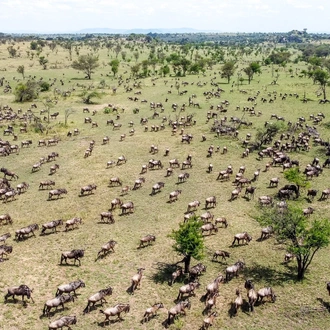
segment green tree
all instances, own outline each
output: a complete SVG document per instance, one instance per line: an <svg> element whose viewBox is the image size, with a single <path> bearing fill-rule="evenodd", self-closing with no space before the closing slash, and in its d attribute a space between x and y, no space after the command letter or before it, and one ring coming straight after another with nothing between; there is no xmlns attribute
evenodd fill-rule
<svg viewBox="0 0 330 330"><path fill-rule="evenodd" d="M261 129L258 129L255 140L256 147L260 149L265 145L269 144L269 141L272 141L276 135L277 134L282 130L283 130L285 126L283 122L278 122L274 123L271 123L267 125L268 126Z"/></svg>
<svg viewBox="0 0 330 330"><path fill-rule="evenodd" d="M310 221L303 213L301 209L289 205L287 210L284 212L279 212L277 208L262 208L260 215L255 218L262 225L272 226L277 239L287 246L288 251L296 256L297 266L297 280L303 280L306 272L312 261L317 251L329 245L330 231L330 223L328 219L316 220Z"/></svg>
<svg viewBox="0 0 330 330"><path fill-rule="evenodd" d="M234 74L235 70L235 63L233 61L229 61L225 63L224 64L221 69L221 77L223 78L227 78L228 83L229 85L230 79Z"/></svg>
<svg viewBox="0 0 330 330"><path fill-rule="evenodd" d="M9 46L8 48L7 46L7 49L9 53L10 57L14 58L15 57L17 56L17 48L16 50L13 46Z"/></svg>
<svg viewBox="0 0 330 330"><path fill-rule="evenodd" d="M290 183L294 183L298 188L298 194L300 190L300 187L307 188L311 187L310 186L310 182L306 180L306 178L304 174L300 172L299 168L293 168L289 169L284 172L284 176Z"/></svg>
<svg viewBox="0 0 330 330"><path fill-rule="evenodd" d="M312 72L312 77L314 81L320 85L323 93L323 98L326 99L326 86L330 84L329 79L330 77L328 72L324 70L320 69L317 69Z"/></svg>
<svg viewBox="0 0 330 330"><path fill-rule="evenodd" d="M83 71L86 75L87 80L88 79L91 79L91 74L94 73L94 69L96 69L99 65L98 60L99 62L99 60L98 56L93 56L92 54L88 54L86 55L82 55L78 57L78 60L75 60L72 64L72 68Z"/></svg>
<svg viewBox="0 0 330 330"><path fill-rule="evenodd" d="M173 230L169 236L176 241L172 247L175 251L185 255L183 260L185 264L185 273L189 273L190 263L192 257L198 260L202 259L204 251L204 240L200 228L204 224L196 217L192 217L187 222L179 224L179 230Z"/></svg>
<svg viewBox="0 0 330 330"><path fill-rule="evenodd" d="M118 59L116 59L112 60L109 64L111 66L111 70L113 73L115 77L118 72L119 68L119 63L120 63Z"/></svg>
<svg viewBox="0 0 330 330"><path fill-rule="evenodd" d="M36 82L28 81L25 83L19 83L16 87L14 92L15 96L15 100L18 102L22 102L31 101L37 97L38 93L37 88L38 88L38 84Z"/></svg>
<svg viewBox="0 0 330 330"><path fill-rule="evenodd" d="M170 69L168 65L164 65L161 69L161 73L162 73L164 77L168 74L170 73Z"/></svg>
<svg viewBox="0 0 330 330"><path fill-rule="evenodd" d="M39 64L43 67L44 71L47 67L48 59L47 60L44 56L40 56L39 59Z"/></svg>
<svg viewBox="0 0 330 330"><path fill-rule="evenodd" d="M131 71L134 78L138 73L140 69L141 64L139 63L136 64L131 67Z"/></svg>
<svg viewBox="0 0 330 330"><path fill-rule="evenodd" d="M38 45L37 41L31 41L30 45L30 49L33 50L37 50L38 46Z"/></svg>
<svg viewBox="0 0 330 330"><path fill-rule="evenodd" d="M259 73L261 73L261 68L260 64L256 62L251 62L248 67L244 68L243 71L247 74L248 78L248 81L250 85L250 83L253 78L254 74Z"/></svg>
<svg viewBox="0 0 330 330"><path fill-rule="evenodd" d="M84 90L81 95L82 97L83 103L88 104L92 104L92 98L100 98L101 96L101 95L98 91L94 91Z"/></svg>
<svg viewBox="0 0 330 330"><path fill-rule="evenodd" d="M22 74L23 80L25 79L25 69L24 65L19 65L17 69L17 72L21 74Z"/></svg>

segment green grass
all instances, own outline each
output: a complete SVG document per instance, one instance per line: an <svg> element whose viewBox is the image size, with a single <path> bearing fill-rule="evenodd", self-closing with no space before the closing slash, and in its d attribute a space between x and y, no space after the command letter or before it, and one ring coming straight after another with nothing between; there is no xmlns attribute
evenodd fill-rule
<svg viewBox="0 0 330 330"><path fill-rule="evenodd" d="M104 308L120 302L130 302L131 312L123 315L125 320L105 327L119 329L161 329L182 283L178 282L171 287L167 283L170 270L165 266L181 259L171 248L172 240L167 236L182 221L189 202L198 199L202 206L196 214L203 213L204 199L215 194L218 202L217 207L210 210L216 217L223 216L229 220L228 228L221 228L217 234L205 238L205 257L202 261L207 267L207 272L200 278L201 286L195 297L191 297L192 307L185 317L179 319L169 329L195 329L202 325L204 304L200 301L206 285L228 266L243 258L247 268L228 284L221 285L217 308L219 314L215 328L276 329L327 329L329 320L327 292L324 285L328 278L328 262L329 248L320 251L311 265L302 284L295 281L295 264L282 265L286 248L272 238L263 242L255 241L260 235L260 227L253 217L256 212L257 197L266 194L274 195L278 190L268 188L269 178L280 176L280 186L286 184L281 167L272 167L268 173L260 172L255 200L248 201L243 198L228 202L233 188L231 181L225 182L216 181L219 172L231 164L235 174L241 165L246 165L246 177L251 178L257 168L264 168L269 159L257 161L255 152L247 158L241 159L243 149L241 143L247 133L251 133L253 140L257 130L275 113L295 122L300 115L309 118L309 114L322 111L327 115L330 105L319 105L315 93L318 87L306 78L293 78L280 67L279 85L268 85L272 80L270 68L262 67L263 72L248 85L239 86L248 94L240 93L235 85L232 89L218 74L221 65L216 65L204 75L187 76L179 80L189 82L187 95L179 96L175 87L176 77L142 79L140 87L127 94L122 84L114 96L110 88L104 89L104 94L97 104L87 106L98 111L92 119L98 123L98 128L91 128L91 124L84 124L84 118L92 115L84 113L77 82L87 86L93 82L80 79L84 76L70 68L66 53L60 48L57 55L50 53L48 68L58 60L60 68L43 70L37 62L27 59L24 51L22 58L8 59L7 49L3 44L0 48L1 68L8 68L2 73L14 88L15 84L12 78L21 76L16 72L17 65L24 63L27 75L65 80L63 88L58 82L53 86L63 90L76 89L69 98L60 98L51 112L59 111L60 115L53 121L47 135L36 134L28 124L28 133L18 134L18 144L25 139L33 139L32 147L21 149L19 154L1 158L1 165L18 174L20 179L12 185L25 181L30 184L29 190L12 202L1 203L1 214L8 213L13 217L13 225L1 227L0 235L8 231L13 235L6 243L13 246L13 252L6 261L0 264L0 290L5 294L7 287L24 283L32 287L35 304L28 302L26 309L19 303L5 303L1 297L0 328L5 329L45 329L50 320L41 316L44 302L53 297L57 286L81 278L87 286L78 290L78 300L67 305L64 312L58 311L51 319L70 314L77 314L79 329L97 329L104 318L96 309L83 317L82 312L89 296L110 285L115 289ZM206 118L210 105L216 105L226 98L230 101L227 116L242 117L242 111L235 110L237 105L251 106L246 97L254 94L260 89L256 110L263 112L261 117L244 116L253 123L253 127L240 129L239 140L224 137L218 138L210 132L211 122L207 123ZM99 212L108 210L111 200L121 194L121 187L108 187L109 178L117 176L131 188L140 174L141 168L150 158L161 159L165 167L161 170L150 170L144 175L146 182L141 188L121 198L125 201L133 201L136 206L134 214L121 217L119 210L114 211L116 224L100 224ZM244 289L244 278L253 278L257 289L264 286L273 286L278 298L275 304L267 303L257 307L253 315L240 312L233 319L229 315L230 303L234 301L236 288ZM194 137L191 144L182 144L179 132L174 137L167 122L163 131L150 132L151 125L161 125L162 115L174 120L180 114L172 112L171 103L187 103L190 94L197 94L195 101L201 103L201 109L189 107L180 116L193 114L197 125L185 128L185 133L191 133ZM41 236L32 237L20 242L13 241L15 230L32 223L42 224L55 219L67 220L75 216L82 217L84 223L78 229ZM177 157L181 163L188 154L192 155L193 168L185 170L191 174L187 182L177 185L177 175L183 171L175 169L172 177L165 177L168 160ZM61 252L76 248L86 248L81 267L59 265ZM66 188L69 193L58 200L48 201L48 191L38 191L39 181L53 179L57 188ZM55 175L49 176L49 168L54 162L43 164L39 172L31 173L32 164L56 150L60 156L55 162L61 166ZM284 102L279 98L272 104L259 102L261 97L270 98L267 92L307 94L311 101L304 105L298 98L288 96ZM311 151L290 154L291 158L300 160L303 169L316 155L325 160L323 149L312 144ZM329 203L316 200L308 204L304 195L297 203L303 207L311 206L317 209L312 218L328 216ZM139 322L146 308L161 300L165 307L158 316L142 326ZM131 297L126 291L138 267L145 267L141 288ZM206 99L202 92L212 90L209 79L214 76L225 91L219 99ZM234 234L247 230L254 238L249 245L230 247ZM104 76L110 69L100 67L92 77L95 85L103 78L109 87L118 86L117 80ZM118 242L114 253L95 261L101 246L112 238ZM329 170L325 169L322 175L312 180L312 187L321 190L328 188ZM0 104L10 104L14 110L21 108L26 111L30 105L13 103L14 95L0 93ZM210 261L216 248L231 251L231 257L226 263ZM151 119L150 101L163 102L165 110L158 119ZM38 140L55 136L61 136L59 145L51 147L37 147ZM102 110L109 102L125 109L116 121L116 114L104 114ZM137 249L141 237L148 233L156 235L156 242L148 247ZM214 153L213 158L206 158L209 145L228 147L228 154ZM81 186L94 182L98 187L92 195L79 197ZM123 154L129 159L126 164L106 168L107 161L116 159ZM165 182L164 190L154 196L150 196L152 185L159 181ZM176 189L183 189L177 202L167 203L169 193ZM63 127L64 111L67 107L77 111L68 118L69 127ZM147 104L127 100L138 90L142 91L140 99L148 99ZM91 156L84 159L84 153L92 139L97 142ZM119 131L105 124L108 118L123 124ZM325 141L329 138L329 129L321 124L318 129ZM129 64L123 63L119 72L125 80L129 73ZM149 129L146 133L139 122L141 117L149 117ZM100 51L100 63L110 61L104 49ZM159 153L153 156L149 153L151 144L158 145ZM65 133L79 127L80 134L70 138ZM41 95L37 103L36 115L43 108L42 99L47 96ZM135 135L129 136L129 121L134 121ZM111 143L102 146L102 140L108 134ZM215 166L211 174L206 173L210 161ZM171 151L168 157L163 154L168 147ZM120 142L120 134L126 134L126 139ZM135 107L140 109L139 114L132 114ZM139 61L148 54L144 49ZM207 83L202 87L197 86L198 81ZM4 130L8 123L4 121L0 124ZM20 124L14 123L16 133ZM133 87L133 79L126 84ZM202 143L202 134L208 139ZM11 141L12 137L2 137Z"/></svg>

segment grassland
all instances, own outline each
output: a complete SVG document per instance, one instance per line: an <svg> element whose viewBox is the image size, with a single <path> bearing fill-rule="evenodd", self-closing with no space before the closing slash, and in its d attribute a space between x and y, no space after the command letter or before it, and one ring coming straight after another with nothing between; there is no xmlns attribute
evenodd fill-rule
<svg viewBox="0 0 330 330"><path fill-rule="evenodd" d="M238 277L221 286L217 309L219 313L214 329L327 329L329 322L329 300L324 283L329 280L328 263L330 248L324 249L317 254L307 274L305 282L295 282L295 264L282 265L285 247L272 238L262 242L255 241L260 235L260 227L253 217L256 212L256 200L247 201L243 198L228 202L233 186L231 182L220 182L216 180L219 171L231 164L235 174L241 165L247 166L246 176L251 178L256 169L264 168L269 159L257 160L255 152L242 160L242 141L249 132L253 140L257 131L273 112L294 122L300 117L324 111L326 118L317 128L324 140L330 136L327 126L330 104L318 105L317 88L309 79L290 74L288 68L277 68L279 76L278 85L270 85L272 79L272 67L262 67L262 72L248 85L245 80L242 86L230 86L219 75L221 64L217 64L203 75L190 75L182 78L153 76L137 80L141 85L127 94L123 85L133 87L133 78L119 86L106 63L116 55L103 48L98 50L101 65L89 81L83 80L83 74L71 69L67 51L58 46L57 52L48 51L48 69L43 71L36 59L31 60L24 54L30 44L26 42L18 44L23 55L19 58L8 58L7 45L0 46L1 73L13 88L21 77L16 71L18 65L25 65L25 80L30 76L46 80L58 78L50 93L42 93L35 102L39 108L32 110L38 115L48 98L54 98L54 88L73 91L70 97L57 96L59 102L50 110L61 112L56 120L51 120L47 134L37 133L29 123L27 133L18 134L18 142L13 142L11 136L2 138L18 144L23 140L32 139L33 143L29 148L21 148L19 154L1 158L1 167L6 167L20 176L16 183L26 181L30 186L27 192L18 196L14 201L0 204L0 214L9 213L13 219L13 226L2 226L0 235L8 231L13 235L6 243L13 246L13 253L0 266L0 290L4 295L8 287L24 283L33 288L34 304L29 302L25 308L21 303L4 303L3 294L0 300L0 327L5 330L20 329L46 329L50 320L41 315L44 302L54 296L57 286L81 278L87 286L79 290L77 300L53 315L52 320L62 315L75 314L78 319L77 329L97 329L102 327L103 316L96 309L83 317L82 312L90 295L110 285L115 289L106 306L129 302L132 310L120 321L104 327L118 329L162 329L167 315L166 310L172 307L182 282L169 286L167 282L171 272L171 265L182 258L171 249L172 242L168 235L182 221L188 202L197 199L204 203L205 198L215 195L219 203L211 211L216 217L225 216L230 226L205 239L205 257L202 261L207 267L207 272L200 278L201 286L195 297L191 297L192 307L187 316L177 320L171 329L197 329L202 325L204 304L200 301L206 285L228 266L243 258L247 267ZM258 89L261 97L270 98L269 93L297 93L299 98L288 96L284 102L278 97L274 103L257 103L256 110L263 112L260 117L243 116L253 123L252 127L240 129L238 139L223 137L217 138L210 130L212 123L206 121L207 111L225 99L229 101L227 117L244 115L237 107L251 106L246 97L255 95ZM115 224L100 224L99 212L108 210L112 199L121 195L121 187L108 187L109 178L117 176L131 188L140 174L141 166L151 158L160 159L166 166L161 170L150 170L144 175L146 182L141 189L130 192L121 198L125 201L133 201L137 208L132 215L120 216L118 210L114 212ZM257 307L254 315L243 312L234 317L229 315L230 303L234 300L236 287L244 290L244 278L253 278L257 288L272 285L278 297L276 304L266 303ZM33 237L19 242L14 241L15 230L32 223L42 224L57 219L67 220L75 216L82 217L84 223L77 229L65 232L63 227L59 233ZM172 135L170 126L165 121L165 130L151 132L151 125L160 125L163 115L172 120L192 113L197 124L184 129L194 136L192 144L182 144L180 134ZM101 80L105 80L106 86L99 90L103 96L88 108L98 112L91 118L98 123L98 128L91 128L91 124L84 124L84 105L81 100L81 84L98 86ZM192 155L193 168L187 170L191 177L184 183L177 185L177 175L183 171L175 168L173 176L165 177L168 161L176 157L181 163L188 154ZM281 167L273 167L268 173L262 172L258 181L256 197L267 194L275 195L277 190L268 188L269 179L278 176L282 185L286 184ZM81 267L59 265L61 251L84 247L85 253ZM53 179L57 188L67 188L68 194L57 200L48 201L48 191L38 189L39 181ZM291 157L298 160L303 168L315 157L325 160L323 149L311 143L311 151L292 153ZM32 165L53 151L59 152L56 163L61 166L55 175L49 176L49 168L53 163L45 163L38 172L31 173ZM329 202L316 200L308 204L304 194L296 203L303 207L312 206L317 210L310 219L329 216ZM141 326L140 321L146 308L161 300L165 307L156 318ZM145 268L141 289L132 296L126 292L132 277L140 266ZM15 103L13 94L0 91L0 103L25 112L31 105ZM195 94L201 108L187 107L186 111L179 114L172 111L171 103L188 103L188 96ZM234 234L247 230L254 238L249 245L230 247ZM215 77L220 87L225 90L220 99L206 99L202 92L214 89L210 84L211 77ZM99 248L111 238L118 242L114 253L95 261ZM325 169L322 175L312 180L312 187L321 190L329 187L329 170ZM228 250L232 255L227 262L211 262L212 255L215 249ZM140 237L149 233L156 235L156 242L151 246L137 250ZM38 140L51 138L55 136L62 138L56 147L38 147ZM154 120L149 105L151 101L163 103L165 110ZM213 158L206 158L209 145L228 147L228 154L214 153ZM81 187L90 183L97 183L97 190L91 195L79 197ZM174 86L177 81L189 81L187 95L179 96ZM125 79L129 78L133 57L131 62L121 62L119 74ZM176 203L167 203L169 192L181 188L183 192ZM116 160L122 154L128 159L126 164L106 168L107 161ZM150 196L151 186L159 181L166 183L164 189L154 196ZM106 114L102 110L109 103L118 106L120 119L114 113ZM84 153L91 140L96 141L92 156L84 159ZM122 124L121 130L114 130L106 122L110 118ZM68 120L68 127L64 127L64 111L69 108L75 111ZM139 102L127 100L136 91L142 91ZM77 127L80 131L78 136L66 137L67 132ZM148 117L148 131L139 123L141 117ZM147 57L148 47L141 48L139 61ZM152 144L158 146L159 153L155 155L148 153ZM293 72L307 68L305 64L292 65ZM134 122L135 134L130 136L129 121ZM103 136L109 136L111 143L102 145ZM207 173L209 162L214 166L213 173ZM310 102L300 102L305 92ZM81 44L80 54L90 50ZM19 132L20 123L14 122L15 132ZM253 57L240 62L240 69ZM126 134L125 141L120 141L120 134ZM163 152L170 148L169 156L165 157ZM133 108L139 108L139 114L133 114ZM9 123L3 121L1 125L3 130ZM114 86L118 88L116 94L111 91ZM148 103L140 103L140 99L147 99ZM204 143L201 138L203 134L207 137ZM247 94L240 93L240 89L246 90ZM200 208L197 214L205 212Z"/></svg>

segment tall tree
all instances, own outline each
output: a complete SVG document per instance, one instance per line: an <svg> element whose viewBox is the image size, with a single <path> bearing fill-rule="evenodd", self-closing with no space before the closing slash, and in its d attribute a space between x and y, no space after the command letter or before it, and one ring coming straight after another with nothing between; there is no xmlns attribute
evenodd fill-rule
<svg viewBox="0 0 330 330"><path fill-rule="evenodd" d="M113 73L115 77L118 72L119 68L119 63L120 63L118 59L116 59L112 60L109 64L111 66L111 70Z"/></svg>
<svg viewBox="0 0 330 330"><path fill-rule="evenodd" d="M277 208L263 208L260 215L255 219L262 225L272 226L277 239L287 246L288 251L296 256L297 266L297 279L302 280L304 279L306 271L310 265L315 255L320 249L328 246L330 242L330 223L328 219L316 220L311 221L306 217L304 215L301 209L289 205L287 211L283 212L279 212Z"/></svg>
<svg viewBox="0 0 330 330"><path fill-rule="evenodd" d="M255 73L261 73L260 64L256 62L252 62L245 68L242 70L247 74L248 78L249 85L251 81L252 80Z"/></svg>
<svg viewBox="0 0 330 330"><path fill-rule="evenodd" d="M93 70L97 68L99 65L98 60L99 62L98 56L94 56L91 54L86 54L88 55L83 55L79 56L78 60L75 60L71 65L74 69L83 71L86 75L86 77L87 79L91 79L91 75L95 72Z"/></svg>
<svg viewBox="0 0 330 330"><path fill-rule="evenodd" d="M234 74L235 70L235 62L231 61L225 62L221 69L221 77L223 78L227 78L228 83L229 85L230 79Z"/></svg>
<svg viewBox="0 0 330 330"><path fill-rule="evenodd" d="M204 240L200 228L203 223L196 217L192 217L187 222L179 224L179 230L173 230L169 237L173 238L175 241L173 248L176 252L183 254L184 258L183 260L185 264L185 273L189 272L190 263L192 257L199 261L203 257L204 247Z"/></svg>
<svg viewBox="0 0 330 330"><path fill-rule="evenodd" d="M314 81L320 85L323 93L323 98L326 99L326 86L330 84L330 76L328 72L324 70L318 68L312 72L312 77Z"/></svg>

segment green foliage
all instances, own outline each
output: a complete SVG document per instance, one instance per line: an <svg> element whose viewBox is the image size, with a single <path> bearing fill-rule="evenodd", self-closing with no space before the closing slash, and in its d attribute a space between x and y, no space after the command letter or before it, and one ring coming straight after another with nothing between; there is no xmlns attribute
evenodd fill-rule
<svg viewBox="0 0 330 330"><path fill-rule="evenodd" d="M48 58L47 60L44 56L40 56L39 59L39 64L44 67L42 68L45 69L47 68Z"/></svg>
<svg viewBox="0 0 330 330"><path fill-rule="evenodd" d="M88 104L92 104L92 98L101 98L101 94L97 91L90 91L84 90L81 95L82 97L83 103Z"/></svg>
<svg viewBox="0 0 330 330"><path fill-rule="evenodd" d="M328 246L330 242L330 224L328 219L317 220L309 221L304 215L301 209L293 206L289 205L287 210L283 212L279 212L277 208L262 208L260 215L255 218L262 225L272 226L277 239L287 246L288 251L292 253L296 256L297 264L297 279L300 280L304 279L305 273L312 261L317 251Z"/></svg>
<svg viewBox="0 0 330 330"><path fill-rule="evenodd" d="M38 84L34 82L30 81L25 82L27 83L20 82L16 87L14 92L15 96L15 101L20 102L22 102L31 101L37 97L38 93Z"/></svg>
<svg viewBox="0 0 330 330"><path fill-rule="evenodd" d="M310 182L306 180L306 178L304 174L299 171L299 168L290 168L284 172L284 177L290 182L295 184L299 187L310 188Z"/></svg>
<svg viewBox="0 0 330 330"><path fill-rule="evenodd" d="M312 78L314 82L318 83L320 85L323 92L323 96L325 100L326 98L326 86L329 84L330 80L330 76L328 72L324 70L317 68L317 69L311 72L311 78Z"/></svg>
<svg viewBox="0 0 330 330"><path fill-rule="evenodd" d="M13 46L9 46L8 48L7 46L7 49L9 53L10 57L14 58L15 57L17 56L17 48L16 50Z"/></svg>
<svg viewBox="0 0 330 330"><path fill-rule="evenodd" d="M38 45L37 41L31 41L30 45L30 49L33 50L37 50L38 46Z"/></svg>
<svg viewBox="0 0 330 330"><path fill-rule="evenodd" d="M111 66L111 71L113 72L114 76L118 73L120 61L117 59L112 60L110 63L109 61L109 65Z"/></svg>
<svg viewBox="0 0 330 330"><path fill-rule="evenodd" d="M286 63L290 60L291 54L289 51L282 50L280 51L273 51L269 57L265 60L265 64L270 64L270 63L282 65Z"/></svg>
<svg viewBox="0 0 330 330"><path fill-rule="evenodd" d="M230 78L234 75L235 69L235 62L231 61L225 62L221 69L221 77L223 78L227 78L228 83L230 82Z"/></svg>
<svg viewBox="0 0 330 330"><path fill-rule="evenodd" d="M24 65L19 65L17 69L17 72L21 74L22 74L23 80L25 77L25 69Z"/></svg>
<svg viewBox="0 0 330 330"><path fill-rule="evenodd" d="M174 238L175 242L173 246L173 249L181 254L188 255L198 260L202 259L204 251L204 240L200 228L204 223L196 218L198 217L191 217L187 222L179 224L179 230L173 230L169 237Z"/></svg>
<svg viewBox="0 0 330 330"><path fill-rule="evenodd" d="M49 91L50 87L50 84L48 82L44 81L41 81L38 83L40 87L40 91L42 92Z"/></svg>
<svg viewBox="0 0 330 330"><path fill-rule="evenodd" d="M104 113L106 114L110 114L112 111L113 110L109 107L105 107L103 110Z"/></svg>
<svg viewBox="0 0 330 330"><path fill-rule="evenodd" d="M86 75L86 79L91 79L91 76L94 71L99 65L98 60L99 62L99 60L98 56L93 56L92 54L88 54L86 55L82 55L78 57L78 60L74 61L71 66L75 69L83 71Z"/></svg>

